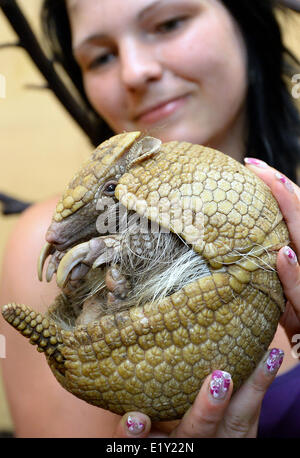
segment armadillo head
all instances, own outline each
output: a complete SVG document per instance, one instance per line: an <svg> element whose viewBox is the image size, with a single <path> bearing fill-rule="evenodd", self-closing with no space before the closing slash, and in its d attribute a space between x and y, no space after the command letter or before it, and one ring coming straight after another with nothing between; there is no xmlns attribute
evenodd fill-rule
<svg viewBox="0 0 300 458"><path fill-rule="evenodd" d="M50 226L46 235L47 242L41 253L38 265L38 274L41 281L43 266L48 255L57 250L62 252L79 243L98 235L96 224L97 219L105 212L109 203L117 202L114 192L119 179L132 165L150 156L159 150L162 141L155 138L142 136L141 132L131 132L117 135L102 143L93 153L91 157L82 167L72 180L58 203ZM47 277L48 282L51 278L51 272Z"/></svg>
<svg viewBox="0 0 300 458"><path fill-rule="evenodd" d="M54 245L56 249L63 250L72 245L79 240L94 235L96 230L95 221L99 213L96 209L98 200L103 196L114 196L114 187L118 180L125 171L126 162L125 161L126 155L134 143L140 136L141 132L133 132L114 136L100 145L93 153L91 157L82 167L69 184L66 190L57 205L53 219L46 235L46 239L49 243Z"/></svg>

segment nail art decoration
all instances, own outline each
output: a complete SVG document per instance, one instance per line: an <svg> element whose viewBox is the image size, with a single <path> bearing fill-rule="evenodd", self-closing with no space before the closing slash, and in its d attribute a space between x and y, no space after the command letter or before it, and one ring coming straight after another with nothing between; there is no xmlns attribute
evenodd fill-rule
<svg viewBox="0 0 300 458"><path fill-rule="evenodd" d="M275 173L275 178L283 184L289 192L293 193L294 192L294 188L293 185L290 180L288 180L285 176L278 172Z"/></svg>
<svg viewBox="0 0 300 458"><path fill-rule="evenodd" d="M295 253L290 247L286 246L283 251L289 262L294 265L298 263L297 257Z"/></svg>
<svg viewBox="0 0 300 458"><path fill-rule="evenodd" d="M128 416L126 423L126 425L129 431L133 434L138 434L142 432L144 430L145 426L140 420L131 416Z"/></svg>
<svg viewBox="0 0 300 458"><path fill-rule="evenodd" d="M265 363L265 367L268 373L273 374L277 372L281 365L283 360L284 354L284 353L281 349L273 348L269 353L267 359Z"/></svg>
<svg viewBox="0 0 300 458"><path fill-rule="evenodd" d="M248 158L244 158L244 162L247 164L256 166L257 167L264 168L268 168L268 164L263 161L255 158L250 158L246 157Z"/></svg>
<svg viewBox="0 0 300 458"><path fill-rule="evenodd" d="M228 391L230 385L231 377L229 373L224 371L217 370L212 373L212 375L210 383L210 392L213 397L214 398L220 400L225 398Z"/></svg>

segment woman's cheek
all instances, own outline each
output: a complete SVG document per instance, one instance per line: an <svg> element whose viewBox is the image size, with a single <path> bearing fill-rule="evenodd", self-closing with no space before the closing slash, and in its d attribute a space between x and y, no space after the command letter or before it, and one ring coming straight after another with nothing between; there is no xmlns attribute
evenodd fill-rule
<svg viewBox="0 0 300 458"><path fill-rule="evenodd" d="M186 79L195 82L204 89L216 91L216 94L226 93L230 89L230 95L245 96L245 90L247 83L247 56L246 47L241 33L238 27L224 9L217 11L210 11L203 15L197 26L192 28L184 37L175 42L176 53L172 62L173 68L177 68L179 75Z"/></svg>
<svg viewBox="0 0 300 458"><path fill-rule="evenodd" d="M98 111L98 100L99 94L97 90L96 91L97 85L97 81L92 77L88 74L84 74L83 78L84 88L86 94L89 101L95 110Z"/></svg>
<svg viewBox="0 0 300 458"><path fill-rule="evenodd" d="M104 78L95 72L93 75L86 75L84 78L84 86L88 99L93 107L97 113L101 116L108 122L114 117L114 105L115 107L114 99L116 96L116 90L112 88L109 79L108 81Z"/></svg>

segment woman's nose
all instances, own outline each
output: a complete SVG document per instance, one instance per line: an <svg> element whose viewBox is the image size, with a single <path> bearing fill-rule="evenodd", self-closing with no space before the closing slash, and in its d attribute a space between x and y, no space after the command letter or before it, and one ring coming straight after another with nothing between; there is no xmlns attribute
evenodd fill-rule
<svg viewBox="0 0 300 458"><path fill-rule="evenodd" d="M154 49L132 40L127 42L120 51L121 65L121 77L124 85L131 91L142 89L149 83L160 79L162 75L162 66L157 57Z"/></svg>

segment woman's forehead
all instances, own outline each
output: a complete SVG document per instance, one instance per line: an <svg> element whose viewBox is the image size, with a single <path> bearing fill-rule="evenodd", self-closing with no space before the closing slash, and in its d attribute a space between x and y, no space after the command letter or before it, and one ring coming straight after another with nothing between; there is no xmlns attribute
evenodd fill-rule
<svg viewBox="0 0 300 458"><path fill-rule="evenodd" d="M76 45L84 40L87 34L99 32L100 28L103 33L109 33L111 29L121 31L124 27L133 25L135 21L141 21L154 14L159 14L160 9L166 7L172 9L175 5L180 4L192 3L196 4L205 2L208 0L115 0L66 0L67 7L70 19L73 36L73 41Z"/></svg>
<svg viewBox="0 0 300 458"><path fill-rule="evenodd" d="M70 12L79 12L84 10L89 7L94 6L100 6L105 7L105 3L113 4L119 3L119 0L113 1L115 0L109 0L107 3L107 0L66 0L67 6ZM126 7L130 6L130 10L135 3L137 9L142 9L145 5L147 6L153 4L163 3L171 0L141 0L133 2L126 0ZM124 0L121 1L124 2Z"/></svg>
<svg viewBox="0 0 300 458"><path fill-rule="evenodd" d="M103 9L107 10L109 6L113 12L114 11L115 15L119 15L121 7L125 8L127 12L134 14L140 14L156 8L162 6L169 4L174 4L189 1L187 0L120 0L66 0L66 2L68 9L72 14L79 13L83 13L87 11L91 8L98 9ZM191 2L198 3L204 3L208 0L190 0ZM116 6L119 8L115 10Z"/></svg>
<svg viewBox="0 0 300 458"><path fill-rule="evenodd" d="M91 22L95 21L104 20L107 18L110 20L124 20L126 16L131 17L139 14L140 11L150 8L155 7L155 5L179 1L177 0L122 0L66 0L67 8L72 22L73 21L85 20L87 19Z"/></svg>

